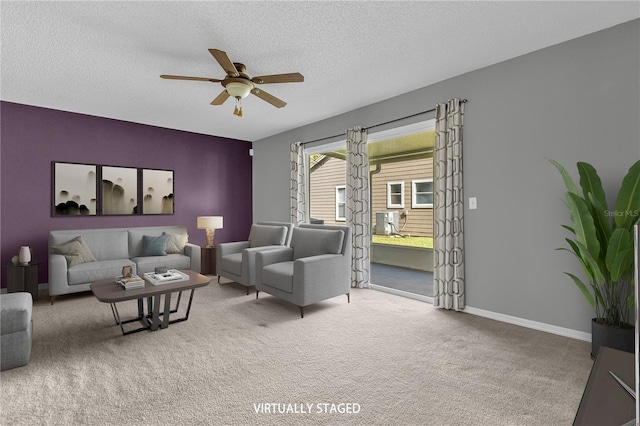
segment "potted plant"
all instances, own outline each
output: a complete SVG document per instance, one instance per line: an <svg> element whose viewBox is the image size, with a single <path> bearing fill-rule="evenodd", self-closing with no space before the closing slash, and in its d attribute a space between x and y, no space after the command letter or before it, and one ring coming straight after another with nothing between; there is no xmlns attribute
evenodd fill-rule
<svg viewBox="0 0 640 426"><path fill-rule="evenodd" d="M589 304L594 308L596 316L592 320L592 358L596 357L600 346L606 346L634 353L634 327L629 321L634 302L633 278L634 260L634 226L640 216L640 160L633 164L624 178L616 199L614 211L609 209L600 178L592 165L584 162L577 162L580 180L581 193L564 167L555 161L548 159L561 174L567 189L565 199L570 215L572 226L562 225L573 234L573 238L565 238L570 248L559 248L573 253L578 260L586 277L586 282L573 274L565 272L573 281L581 291Z"/></svg>

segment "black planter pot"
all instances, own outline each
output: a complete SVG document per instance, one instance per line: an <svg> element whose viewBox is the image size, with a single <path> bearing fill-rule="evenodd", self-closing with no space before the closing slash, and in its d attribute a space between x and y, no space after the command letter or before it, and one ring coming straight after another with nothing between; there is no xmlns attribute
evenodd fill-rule
<svg viewBox="0 0 640 426"><path fill-rule="evenodd" d="M591 356L594 360L597 356L600 345L632 353L635 353L634 345L635 343L635 328L630 324L626 324L626 327L614 327L598 322L596 318L592 318L592 349Z"/></svg>

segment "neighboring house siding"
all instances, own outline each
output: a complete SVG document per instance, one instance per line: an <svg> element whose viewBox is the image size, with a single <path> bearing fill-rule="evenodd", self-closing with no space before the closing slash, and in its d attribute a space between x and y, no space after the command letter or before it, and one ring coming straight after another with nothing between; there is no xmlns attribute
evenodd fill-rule
<svg viewBox="0 0 640 426"><path fill-rule="evenodd" d="M431 179L433 175L432 158L425 159L383 164L380 172L372 176L372 226L375 230L375 213L389 211L408 212L408 218L406 226L402 229L401 233L413 236L426 236L431 237L433 233L433 208L412 208L412 181L420 179ZM310 218L323 220L325 224L344 224L344 222L336 221L336 186L345 186L346 162L335 158L331 158L312 173L310 183ZM387 182L400 182L404 182L404 208L393 209L387 208ZM404 219L400 218L399 223L401 228L404 223Z"/></svg>
<svg viewBox="0 0 640 426"><path fill-rule="evenodd" d="M336 186L345 186L346 162L335 158L331 158L318 168L311 174L310 185L310 218L324 220L324 224L337 224L344 225L345 221L336 221L336 198L335 200Z"/></svg>
<svg viewBox="0 0 640 426"><path fill-rule="evenodd" d="M402 234L414 236L433 236L433 208L412 208L412 181L420 179L433 179L433 163L432 158L425 159L383 164L380 172L372 176L372 226L375 226L375 213L389 211L408 212L407 225L401 230ZM404 208L387 208L387 182L404 182ZM405 220L400 216L399 223L401 229Z"/></svg>

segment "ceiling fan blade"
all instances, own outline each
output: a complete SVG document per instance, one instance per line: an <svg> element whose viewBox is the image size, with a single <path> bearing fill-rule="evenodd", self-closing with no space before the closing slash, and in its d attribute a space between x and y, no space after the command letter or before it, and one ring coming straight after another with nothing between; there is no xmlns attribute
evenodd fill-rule
<svg viewBox="0 0 640 426"><path fill-rule="evenodd" d="M208 49L211 54L221 66L225 71L228 74L234 77L240 76L239 75L238 71L233 63L229 58L226 52L216 49Z"/></svg>
<svg viewBox="0 0 640 426"><path fill-rule="evenodd" d="M214 105L222 105L230 96L225 89L209 104Z"/></svg>
<svg viewBox="0 0 640 426"><path fill-rule="evenodd" d="M285 102L266 92L261 89L255 88L250 92L253 94L267 102L278 108L281 108L287 105L286 102Z"/></svg>
<svg viewBox="0 0 640 426"><path fill-rule="evenodd" d="M285 83L294 82L304 82L304 76L299 73L285 73L287 74L266 75L253 77L251 81L258 84Z"/></svg>
<svg viewBox="0 0 640 426"><path fill-rule="evenodd" d="M207 81L214 82L214 83L221 82L222 80L210 78L200 77L179 76L173 75L160 75L161 78L166 79L187 80L203 81Z"/></svg>

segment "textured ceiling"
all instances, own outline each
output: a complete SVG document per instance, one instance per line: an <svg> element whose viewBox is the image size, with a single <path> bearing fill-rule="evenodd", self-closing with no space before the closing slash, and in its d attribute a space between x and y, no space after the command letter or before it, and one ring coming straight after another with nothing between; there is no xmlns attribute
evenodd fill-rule
<svg viewBox="0 0 640 426"><path fill-rule="evenodd" d="M395 2L235 2L220 1L198 2L1 2L1 54L0 99L9 101L201 133L253 141L380 101L433 83L640 17L640 2L628 2ZM208 105L223 88L217 83L160 79L160 73L219 78L226 74L207 51L210 47L226 51L233 61L245 63L250 76L300 71L306 82L260 86L289 104L280 110L251 95L243 101L244 119L232 115L234 103L231 98L222 106Z"/></svg>

